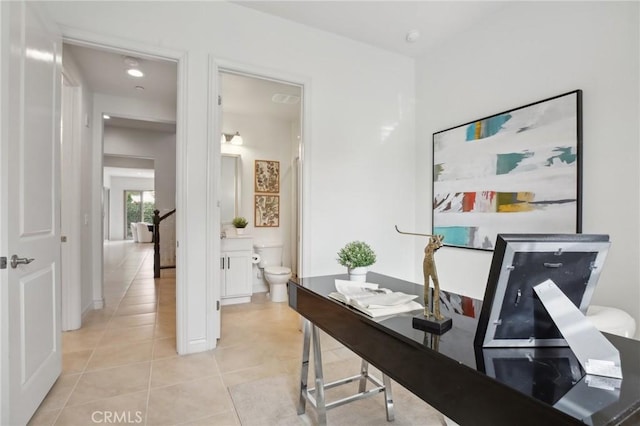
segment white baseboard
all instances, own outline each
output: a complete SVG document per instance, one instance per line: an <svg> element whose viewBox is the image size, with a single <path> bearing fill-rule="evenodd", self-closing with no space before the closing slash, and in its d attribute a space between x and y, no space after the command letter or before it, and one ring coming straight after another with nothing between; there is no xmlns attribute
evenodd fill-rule
<svg viewBox="0 0 640 426"><path fill-rule="evenodd" d="M245 303L250 303L251 301L251 296L243 296L239 297L235 297L221 298L221 304L222 306L229 305Z"/></svg>
<svg viewBox="0 0 640 426"><path fill-rule="evenodd" d="M252 292L255 293L261 293L268 292L269 290L268 286L262 282L258 283L254 281L253 287L252 288Z"/></svg>
<svg viewBox="0 0 640 426"><path fill-rule="evenodd" d="M178 352L179 355L185 355L189 354L202 352L207 351L211 349L213 349L208 346L206 339L198 339L192 341L188 343L186 352L182 353Z"/></svg>

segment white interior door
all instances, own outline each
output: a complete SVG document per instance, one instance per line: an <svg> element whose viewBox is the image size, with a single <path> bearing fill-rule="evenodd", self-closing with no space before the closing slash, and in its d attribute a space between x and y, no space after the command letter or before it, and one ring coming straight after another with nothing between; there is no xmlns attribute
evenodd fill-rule
<svg viewBox="0 0 640 426"><path fill-rule="evenodd" d="M1 255L8 258L7 268L1 271L0 298L2 353L0 377L2 386L0 424L26 424L61 372L60 289L60 220L59 216L60 142L61 37L33 2L1 2L0 25L2 107L0 117L1 152L0 173L3 181L0 187L0 233ZM14 254L18 260L11 265ZM29 259L35 259L28 264L23 264Z"/></svg>

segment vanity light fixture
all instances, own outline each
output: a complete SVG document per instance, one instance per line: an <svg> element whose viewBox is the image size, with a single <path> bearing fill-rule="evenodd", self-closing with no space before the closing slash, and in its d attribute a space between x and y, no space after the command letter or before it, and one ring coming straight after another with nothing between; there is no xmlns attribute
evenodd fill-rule
<svg viewBox="0 0 640 426"><path fill-rule="evenodd" d="M105 114L103 114L103 119L106 119L107 120L111 118L109 115Z"/></svg>
<svg viewBox="0 0 640 426"><path fill-rule="evenodd" d="M243 140L238 131L234 134L222 133L221 142L222 144L227 143L229 143L233 145L243 145Z"/></svg>

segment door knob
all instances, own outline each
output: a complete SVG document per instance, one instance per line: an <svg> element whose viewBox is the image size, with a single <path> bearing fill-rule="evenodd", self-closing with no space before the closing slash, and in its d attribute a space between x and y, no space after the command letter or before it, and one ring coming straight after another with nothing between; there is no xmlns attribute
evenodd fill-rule
<svg viewBox="0 0 640 426"><path fill-rule="evenodd" d="M20 258L16 255L14 254L11 258L11 267L15 269L20 264L28 264L34 261L36 259L32 258Z"/></svg>

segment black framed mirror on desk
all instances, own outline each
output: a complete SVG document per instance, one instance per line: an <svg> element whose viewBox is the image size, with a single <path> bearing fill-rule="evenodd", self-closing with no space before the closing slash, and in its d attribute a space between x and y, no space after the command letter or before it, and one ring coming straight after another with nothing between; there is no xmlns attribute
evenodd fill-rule
<svg viewBox="0 0 640 426"><path fill-rule="evenodd" d="M504 356L493 349L475 349L474 340L482 305L480 301L451 293L441 292L442 310L454 320L452 329L438 337L412 327L413 311L385 317L372 318L330 298L328 294L335 290L335 279L347 279L346 274L292 279L289 283L289 305L312 323L429 404L460 425L497 425L584 424L593 425L640 424L640 341L607 334L605 336L620 352L623 377L618 394L605 393L592 399L584 399L580 389L593 390L583 381L584 373L578 363L562 359L562 354L543 354L538 363L532 355L522 354ZM424 286L369 271L367 281L392 290L420 296L415 300L422 300ZM569 414L554 404L573 389L579 394L578 403L583 405ZM528 380L510 381L514 375Z"/></svg>

